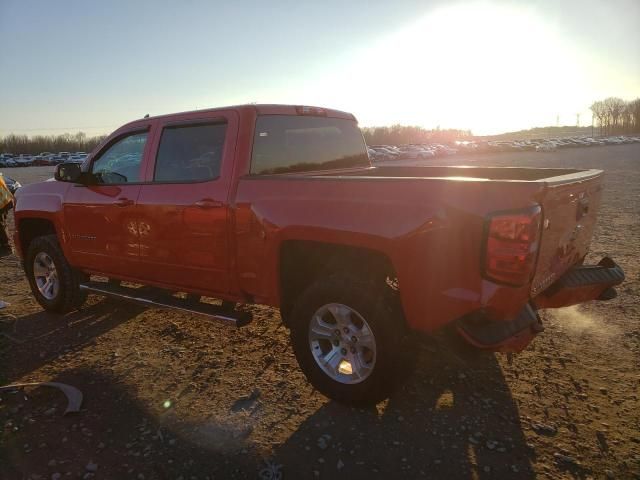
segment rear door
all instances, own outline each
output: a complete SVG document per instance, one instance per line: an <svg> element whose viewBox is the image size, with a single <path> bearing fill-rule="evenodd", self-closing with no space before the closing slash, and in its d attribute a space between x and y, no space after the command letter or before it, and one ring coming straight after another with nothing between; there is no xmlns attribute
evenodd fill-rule
<svg viewBox="0 0 640 480"><path fill-rule="evenodd" d="M68 189L64 202L65 225L67 229L68 239L75 265L107 274L131 276L134 264L139 259L139 239L137 221L135 215L135 206L140 190L140 181L144 167L143 159L149 154L149 127L145 126L116 136L95 155L90 166L90 171L94 174L96 183L91 185L74 185Z"/></svg>
<svg viewBox="0 0 640 480"><path fill-rule="evenodd" d="M542 236L536 271L532 285L532 296L535 296L550 285L572 266L582 261L588 252L595 226L601 200L602 186L602 172L591 171L572 176L577 178L556 181L548 184L542 203L543 215Z"/></svg>
<svg viewBox="0 0 640 480"><path fill-rule="evenodd" d="M208 115L199 112L188 114L183 118L158 123L155 143L145 182L140 191L137 204L138 227L140 236L140 275L143 280L169 287L189 289L211 294L227 292L229 284L229 195L234 161L235 137L237 130L237 114L233 111L217 111Z"/></svg>

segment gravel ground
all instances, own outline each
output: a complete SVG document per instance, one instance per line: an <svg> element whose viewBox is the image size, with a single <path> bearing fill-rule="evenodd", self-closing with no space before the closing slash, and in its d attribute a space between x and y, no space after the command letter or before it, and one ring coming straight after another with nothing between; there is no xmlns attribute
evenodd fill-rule
<svg viewBox="0 0 640 480"><path fill-rule="evenodd" d="M12 304L0 312L0 384L54 380L74 385L85 394L81 412L62 416L67 402L59 390L44 388L0 393L0 479L129 478L138 479L315 478L428 478L483 479L506 478L640 478L640 329L639 322L640 215L640 144L545 152L450 158L446 163L600 168L606 171L604 199L590 261L610 253L628 274L615 300L542 313L547 329L523 353L512 357L488 354L466 358L435 340L422 345L418 367L400 393L371 409L350 409L330 401L311 389L298 369L277 311L264 307L248 307L256 318L251 325L238 331L193 316L155 311L92 296L84 310L61 317L43 313L31 296L17 257L0 258L0 299ZM51 177L50 167L5 170L5 174L27 183Z"/></svg>

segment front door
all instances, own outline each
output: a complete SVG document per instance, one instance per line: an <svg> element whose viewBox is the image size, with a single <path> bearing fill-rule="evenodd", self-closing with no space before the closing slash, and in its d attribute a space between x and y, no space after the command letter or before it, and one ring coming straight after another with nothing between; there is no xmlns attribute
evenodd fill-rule
<svg viewBox="0 0 640 480"><path fill-rule="evenodd" d="M170 288L193 290L213 295L228 291L229 279L228 206L227 202L233 159L234 143L228 118L216 111L216 118L183 119L158 125L159 132L154 150L155 162L150 162L146 182L142 185L137 204L138 227L140 238L140 257L141 273L147 281L163 284Z"/></svg>
<svg viewBox="0 0 640 480"><path fill-rule="evenodd" d="M140 191L140 181L148 131L133 131L117 137L103 148L93 159L90 169L94 180L91 185L74 185L69 188L65 197L64 205L65 223L74 265L106 274L130 276L135 276L135 266L139 256L139 235L135 207Z"/></svg>

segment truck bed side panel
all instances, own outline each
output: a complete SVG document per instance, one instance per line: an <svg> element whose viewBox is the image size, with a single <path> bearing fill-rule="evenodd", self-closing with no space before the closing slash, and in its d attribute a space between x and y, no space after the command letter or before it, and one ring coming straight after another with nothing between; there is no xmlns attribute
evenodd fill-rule
<svg viewBox="0 0 640 480"><path fill-rule="evenodd" d="M534 204L542 185L528 182L501 182L498 187L492 182L471 182L434 179L343 178L266 178L246 177L239 180L235 217L238 274L241 289L260 302L277 306L279 302L279 264L280 246L284 240L305 240L362 247L381 252L390 259L397 273L405 316L412 327L428 332L472 310L486 306L492 308L493 299L502 299L497 307L505 315L522 307L528 300L529 288L501 287L482 279L480 269L483 228L485 216L495 210L525 208Z"/></svg>

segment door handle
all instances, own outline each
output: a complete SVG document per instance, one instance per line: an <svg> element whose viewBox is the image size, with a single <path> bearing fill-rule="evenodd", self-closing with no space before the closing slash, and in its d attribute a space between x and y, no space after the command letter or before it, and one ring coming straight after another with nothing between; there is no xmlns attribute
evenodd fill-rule
<svg viewBox="0 0 640 480"><path fill-rule="evenodd" d="M124 207L132 205L134 202L131 200L127 198L119 198L113 202L113 205L120 207Z"/></svg>
<svg viewBox="0 0 640 480"><path fill-rule="evenodd" d="M210 199L204 199L197 201L194 205L199 208L206 209L219 208L223 206L223 202L217 201Z"/></svg>

